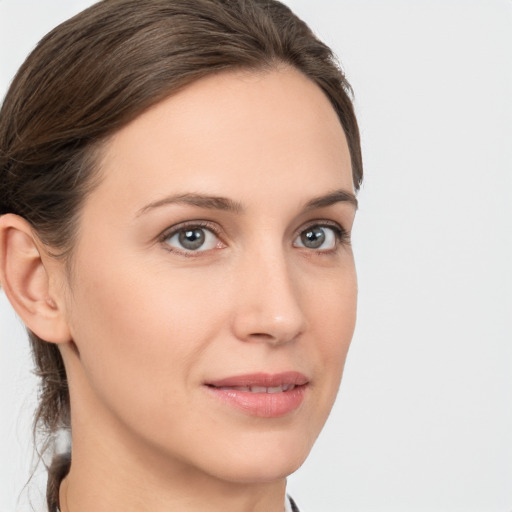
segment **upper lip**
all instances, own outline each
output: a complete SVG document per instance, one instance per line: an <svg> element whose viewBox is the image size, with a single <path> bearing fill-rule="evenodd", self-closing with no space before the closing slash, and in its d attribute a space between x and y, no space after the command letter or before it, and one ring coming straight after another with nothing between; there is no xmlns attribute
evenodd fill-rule
<svg viewBox="0 0 512 512"><path fill-rule="evenodd" d="M298 386L306 384L310 381L304 374L294 371L288 371L274 374L266 373L257 373L233 376L205 382L206 385L214 387L246 387L257 386L266 387L289 386L291 385Z"/></svg>

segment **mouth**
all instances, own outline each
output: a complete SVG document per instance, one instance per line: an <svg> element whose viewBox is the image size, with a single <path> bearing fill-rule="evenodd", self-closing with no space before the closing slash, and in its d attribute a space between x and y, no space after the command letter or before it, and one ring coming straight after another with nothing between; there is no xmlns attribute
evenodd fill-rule
<svg viewBox="0 0 512 512"><path fill-rule="evenodd" d="M270 393L268 394L276 393L280 393L288 391L295 389L296 385L286 385L269 387L261 386L220 386L220 387L212 385L206 385L215 389L240 391L254 393Z"/></svg>
<svg viewBox="0 0 512 512"><path fill-rule="evenodd" d="M267 418L275 418L285 416L298 409L303 402L310 380L304 375L298 372L284 372L277 374L270 374L262 373L230 377L205 383L205 386L211 395L226 405L251 416Z"/></svg>

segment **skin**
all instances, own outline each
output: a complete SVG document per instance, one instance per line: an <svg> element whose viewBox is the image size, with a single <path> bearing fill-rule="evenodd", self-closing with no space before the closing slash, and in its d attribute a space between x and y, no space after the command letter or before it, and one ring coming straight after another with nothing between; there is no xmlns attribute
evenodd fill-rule
<svg viewBox="0 0 512 512"><path fill-rule="evenodd" d="M49 312L45 324L36 313L26 323L60 346L68 374L72 407L73 457L71 471L61 487L62 512L145 511L283 512L285 478L302 464L324 424L336 397L355 322L357 283L349 237L355 213L354 202L345 200L353 191L350 157L345 137L334 110L320 89L296 70L283 68L264 72L229 72L202 79L147 111L108 140L101 162L102 181L85 201L69 276L62 262L51 259L17 219L3 219L4 246L36 248L40 259L36 289ZM254 372L276 373L294 370L310 379L301 406L292 412L278 418L262 418L247 414L212 397L204 382ZM196 251L180 247L177 229L205 222L206 244ZM320 225L328 240L319 248L305 247L301 235ZM226 201L203 204L197 196L223 197ZM328 204L307 204L329 195Z"/></svg>

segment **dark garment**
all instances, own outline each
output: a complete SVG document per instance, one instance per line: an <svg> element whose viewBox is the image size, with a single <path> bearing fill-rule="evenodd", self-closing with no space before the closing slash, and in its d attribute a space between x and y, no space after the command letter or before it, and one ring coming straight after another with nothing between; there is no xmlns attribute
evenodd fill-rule
<svg viewBox="0 0 512 512"><path fill-rule="evenodd" d="M293 499L289 496L288 497L289 501L291 506L292 512L300 512L298 508Z"/></svg>

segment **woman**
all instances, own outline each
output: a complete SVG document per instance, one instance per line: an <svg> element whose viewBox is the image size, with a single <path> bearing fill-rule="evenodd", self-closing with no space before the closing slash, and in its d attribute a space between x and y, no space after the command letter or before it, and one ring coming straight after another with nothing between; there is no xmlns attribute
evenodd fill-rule
<svg viewBox="0 0 512 512"><path fill-rule="evenodd" d="M270 1L104 0L63 24L46 36L20 69L3 104L0 120L0 276L5 293L28 328L43 391L35 423L53 439L60 430L71 430L72 453L56 454L49 470L47 500L50 511L152 510L268 511L297 510L293 502L285 500L286 477L303 464L334 403L355 321L357 287L350 238L362 173L358 130L345 78L334 63L331 52L281 3Z"/></svg>

